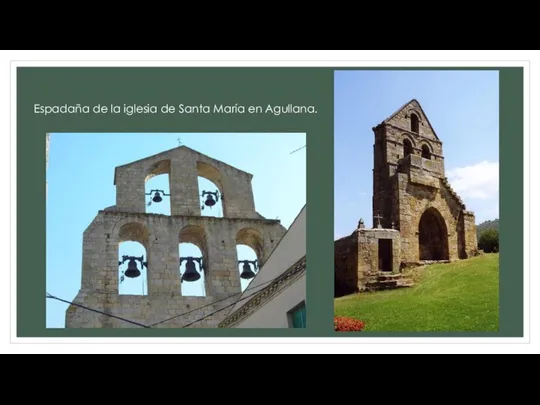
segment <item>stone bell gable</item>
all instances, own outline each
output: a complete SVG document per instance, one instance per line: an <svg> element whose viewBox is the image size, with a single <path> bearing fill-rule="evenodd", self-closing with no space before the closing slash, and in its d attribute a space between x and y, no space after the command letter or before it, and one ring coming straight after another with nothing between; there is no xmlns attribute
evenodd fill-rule
<svg viewBox="0 0 540 405"><path fill-rule="evenodd" d="M373 215L382 216L381 222L385 228L391 228L392 224L401 232L401 262L413 262L429 260L448 260L463 259L475 253L477 245L474 213L468 211L462 200L452 188L445 176L443 145L418 100L411 100L373 129L375 140L374 150Z"/></svg>
<svg viewBox="0 0 540 405"><path fill-rule="evenodd" d="M236 301L241 291L241 286L237 245L247 245L254 250L260 269L286 232L280 221L265 218L256 212L251 181L252 175L187 147L183 146L117 167L114 171L114 183L116 187L116 205L100 210L83 234L81 288L73 303L66 312L66 328L125 328L134 326L118 318L161 328L180 328L197 321L192 327L217 328L228 312L226 308ZM119 260L122 250L121 243L130 241L139 243L145 249L147 293L140 296L119 294ZM179 247L180 243L192 243L200 249L204 266L198 269L204 273L204 296L184 296L181 287L183 278L180 274L180 256ZM169 190L164 190L170 199L171 215L146 213L145 181L160 174L169 174ZM198 185L198 176L211 180L218 187L224 214L222 218L201 216L201 191ZM81 305L114 316L109 316L86 310Z"/></svg>
<svg viewBox="0 0 540 405"><path fill-rule="evenodd" d="M349 235L334 242L335 267L335 297L358 292L411 287L415 284L403 272L403 268L410 264L464 259L477 253L476 225L474 213L468 211L460 196L453 190L445 174L443 144L418 100L411 100L386 119L372 129L374 136L373 197L372 201L373 229L366 229L363 220L359 222L358 229Z"/></svg>
<svg viewBox="0 0 540 405"><path fill-rule="evenodd" d="M192 215L196 216L201 214L200 196L197 177L201 176L213 182L217 187L222 197L223 216L231 218L262 218L256 211L251 183L253 175L205 155L185 146L182 146L114 168L114 184L116 188L116 206L109 208L125 212L145 212L146 204L144 193L146 181L157 175L168 174L170 179L171 209L171 215Z"/></svg>

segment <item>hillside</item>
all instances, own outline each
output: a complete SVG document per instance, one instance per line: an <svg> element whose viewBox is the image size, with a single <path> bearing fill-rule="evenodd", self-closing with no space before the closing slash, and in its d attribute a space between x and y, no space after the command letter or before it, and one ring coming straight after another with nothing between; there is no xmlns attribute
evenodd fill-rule
<svg viewBox="0 0 540 405"><path fill-rule="evenodd" d="M417 285L410 289L364 293L335 299L335 315L350 317L363 321L366 325L365 331L398 331L402 332L453 331L485 332L498 330L499 320L499 254L488 254L449 264L438 264L417 269L412 274Z"/></svg>
<svg viewBox="0 0 540 405"><path fill-rule="evenodd" d="M496 220L489 220L477 225L477 234L479 238L479 236L481 232L487 229L493 228L499 230L499 219L494 219Z"/></svg>

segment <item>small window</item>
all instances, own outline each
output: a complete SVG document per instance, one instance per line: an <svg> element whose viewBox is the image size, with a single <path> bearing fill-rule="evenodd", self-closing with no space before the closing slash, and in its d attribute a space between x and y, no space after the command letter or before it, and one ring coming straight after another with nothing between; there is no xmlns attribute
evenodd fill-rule
<svg viewBox="0 0 540 405"><path fill-rule="evenodd" d="M417 115L413 113L410 117L411 129L411 131L415 133L419 133L419 120Z"/></svg>
<svg viewBox="0 0 540 405"><path fill-rule="evenodd" d="M406 157L411 154L413 153L413 149L411 141L408 139L404 139L403 144L403 156Z"/></svg>
<svg viewBox="0 0 540 405"><path fill-rule="evenodd" d="M289 312L289 323L292 329L293 328L306 328L306 308L305 303L302 303L302 304L296 307L296 308Z"/></svg>
<svg viewBox="0 0 540 405"><path fill-rule="evenodd" d="M427 145L423 145L422 148L422 157L426 159L431 159L431 153L429 147Z"/></svg>

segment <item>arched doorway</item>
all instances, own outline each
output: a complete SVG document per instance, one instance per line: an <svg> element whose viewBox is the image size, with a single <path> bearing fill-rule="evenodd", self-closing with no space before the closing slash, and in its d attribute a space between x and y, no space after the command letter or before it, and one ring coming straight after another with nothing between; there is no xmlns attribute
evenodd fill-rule
<svg viewBox="0 0 540 405"><path fill-rule="evenodd" d="M419 246L420 260L428 260L432 261L445 260L449 260L448 234L448 230L444 219L440 213L436 208L428 208L422 215L419 224Z"/></svg>

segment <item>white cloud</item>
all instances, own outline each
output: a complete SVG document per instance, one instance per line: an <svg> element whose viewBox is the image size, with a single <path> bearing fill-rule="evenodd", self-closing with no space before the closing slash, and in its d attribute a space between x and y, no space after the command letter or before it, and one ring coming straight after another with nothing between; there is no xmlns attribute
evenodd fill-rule
<svg viewBox="0 0 540 405"><path fill-rule="evenodd" d="M473 165L447 170L447 174L451 187L465 200L481 200L498 199L499 187L499 162L494 162L483 161Z"/></svg>

